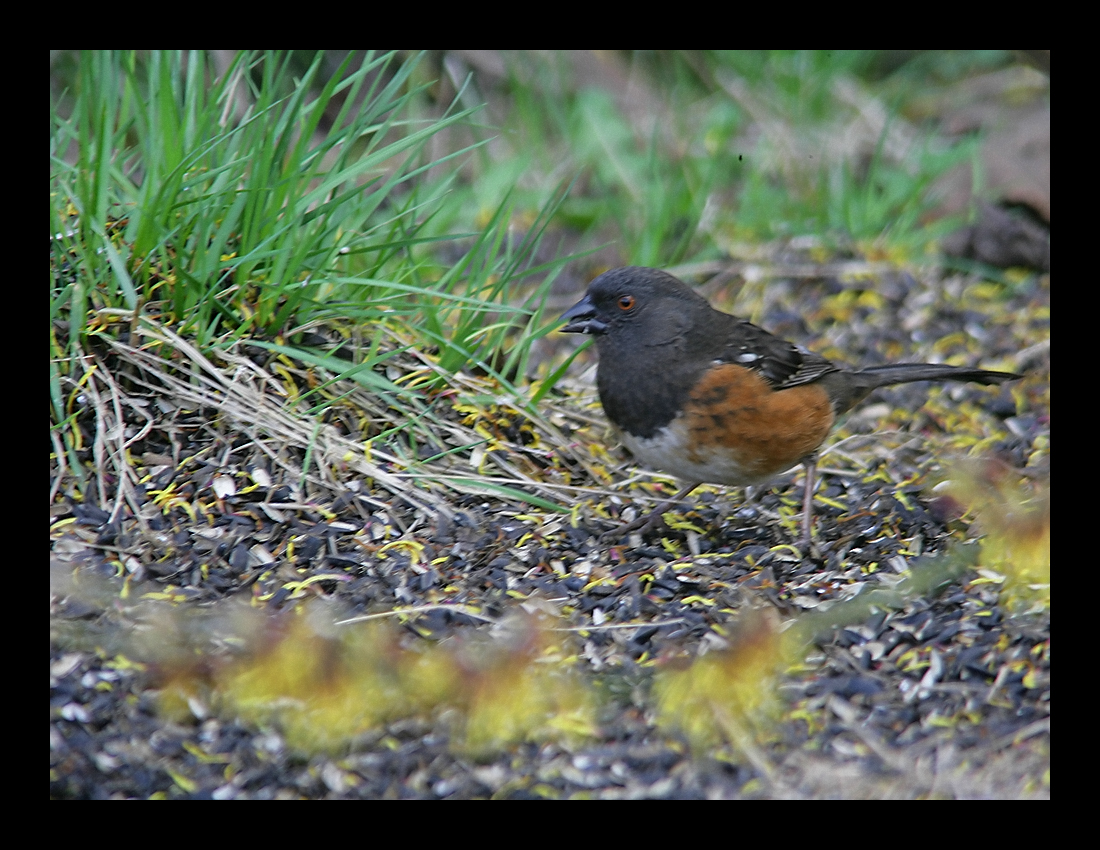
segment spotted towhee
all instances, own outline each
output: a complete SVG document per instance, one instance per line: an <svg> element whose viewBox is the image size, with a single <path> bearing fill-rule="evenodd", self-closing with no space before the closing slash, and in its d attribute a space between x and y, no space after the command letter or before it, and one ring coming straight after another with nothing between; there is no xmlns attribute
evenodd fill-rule
<svg viewBox="0 0 1100 850"><path fill-rule="evenodd" d="M564 332L595 334L599 358L596 382L604 411L633 455L647 465L670 473L688 483L674 498L628 529L653 523L667 507L704 482L738 486L759 484L801 462L806 468L802 534L803 543L809 544L816 453L838 418L880 386L910 382L951 380L995 384L1022 377L1012 373L936 364L900 364L848 370L737 317L713 309L705 299L675 277L653 268L627 267L608 271L592 281L584 298L563 314Z"/></svg>

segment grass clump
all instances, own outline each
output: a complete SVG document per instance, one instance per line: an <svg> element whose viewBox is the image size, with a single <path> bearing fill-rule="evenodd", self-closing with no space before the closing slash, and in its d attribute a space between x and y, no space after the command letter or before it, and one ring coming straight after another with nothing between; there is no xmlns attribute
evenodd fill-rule
<svg viewBox="0 0 1100 850"><path fill-rule="evenodd" d="M385 53L350 54L333 69L319 53L304 65L297 54L241 52L221 67L218 53L84 52L76 63L71 89L51 97L51 423L55 441L78 471L83 438L73 428L96 337L124 338L142 323L166 324L201 350L228 349L241 340L327 368L331 381L347 377L389 398L395 408L414 414L423 407L417 395L385 375L385 362L401 349L393 332L441 355L435 379L475 363L490 372L522 370L539 312L533 303L516 305L511 291L517 279L531 273L530 258L553 207L517 244L508 238L511 208L505 200L481 232L440 234L427 229L454 182L456 163L480 142L441 151L428 143L470 119L478 107L458 108L460 97L431 117L417 117L430 83L418 80L423 56ZM462 258L442 270L436 258L441 242L450 242ZM318 347L318 328L335 330L346 342Z"/></svg>

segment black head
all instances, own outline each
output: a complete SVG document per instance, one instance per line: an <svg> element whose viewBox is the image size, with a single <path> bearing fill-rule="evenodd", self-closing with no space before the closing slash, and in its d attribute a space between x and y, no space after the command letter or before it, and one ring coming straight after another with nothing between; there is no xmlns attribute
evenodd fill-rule
<svg viewBox="0 0 1100 850"><path fill-rule="evenodd" d="M684 315L701 312L709 313L711 308L705 299L676 278L660 270L640 267L625 267L608 271L590 282L585 298L566 311L561 318L568 321L562 332L602 335L613 333L618 329L640 324L653 325L657 316Z"/></svg>
<svg viewBox="0 0 1100 850"><path fill-rule="evenodd" d="M723 322L737 320L713 310L705 299L671 275L651 268L628 267L611 270L591 281L585 297L561 317L568 322L562 331L593 334L599 351L597 385L604 410L610 420L623 430L637 437L650 438L677 416L687 394L723 347Z"/></svg>

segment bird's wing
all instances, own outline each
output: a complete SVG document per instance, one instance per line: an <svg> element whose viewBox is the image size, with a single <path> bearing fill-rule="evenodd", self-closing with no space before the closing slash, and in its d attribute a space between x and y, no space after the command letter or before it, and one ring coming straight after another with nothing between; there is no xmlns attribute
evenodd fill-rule
<svg viewBox="0 0 1100 850"><path fill-rule="evenodd" d="M776 389L781 389L814 382L827 373L837 371L837 367L827 359L782 339L749 322L731 317L733 321L725 334L725 345L717 359L722 362L732 363L756 370Z"/></svg>

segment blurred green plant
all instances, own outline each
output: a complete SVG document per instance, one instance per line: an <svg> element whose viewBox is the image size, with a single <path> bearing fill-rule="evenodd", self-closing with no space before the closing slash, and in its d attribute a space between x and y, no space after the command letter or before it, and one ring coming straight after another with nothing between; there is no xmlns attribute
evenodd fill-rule
<svg viewBox="0 0 1100 850"><path fill-rule="evenodd" d="M823 245L919 253L959 221L938 218L936 184L951 169L976 163L977 137L948 138L927 121L926 109L946 80L991 70L1012 60L1007 52L962 52L943 57L943 69L930 54L892 51L735 51L639 52L599 57L608 71L581 70L560 53L500 53L507 70L498 90L485 97L507 109L502 135L475 155L478 175L466 192L465 218L493 208L508 194L523 204L562 174L580 174L575 190L561 205L557 221L581 233L580 244L612 243L623 263L664 266L727 256L740 245L807 235L823 237Z"/></svg>

